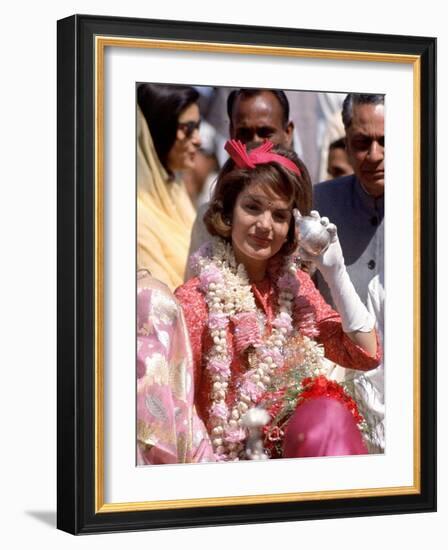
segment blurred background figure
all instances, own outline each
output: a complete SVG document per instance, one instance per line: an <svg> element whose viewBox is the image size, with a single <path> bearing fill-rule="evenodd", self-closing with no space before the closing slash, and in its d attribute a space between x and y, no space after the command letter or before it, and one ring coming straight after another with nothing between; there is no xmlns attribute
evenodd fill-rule
<svg viewBox="0 0 448 550"><path fill-rule="evenodd" d="M203 204L208 202L211 196L212 188L217 176L218 168L218 161L216 155L216 139L217 133L213 126L206 121L202 119L200 130L201 145L197 152L195 159L193 168L184 172L184 176L185 184L189 195L195 208L199 209Z"/></svg>
<svg viewBox="0 0 448 550"><path fill-rule="evenodd" d="M320 157L318 180L319 182L347 175L353 174L353 169L347 154L346 145L346 134L341 114L342 108L342 101L338 101L339 109L335 112L330 113L326 121L321 138ZM341 94L338 94L339 99Z"/></svg>
<svg viewBox="0 0 448 550"><path fill-rule="evenodd" d="M353 169L349 161L346 149L346 143L345 138L340 138L330 144L328 152L327 169L327 176L329 180L347 175L353 174Z"/></svg>
<svg viewBox="0 0 448 550"><path fill-rule="evenodd" d="M172 290L182 283L186 264L192 226L195 216L195 211L182 178L183 171L194 169L198 150L201 144L199 131L200 115L198 104L199 94L194 88L186 86L139 84L137 92L137 267L148 269L155 278L163 282Z"/></svg>

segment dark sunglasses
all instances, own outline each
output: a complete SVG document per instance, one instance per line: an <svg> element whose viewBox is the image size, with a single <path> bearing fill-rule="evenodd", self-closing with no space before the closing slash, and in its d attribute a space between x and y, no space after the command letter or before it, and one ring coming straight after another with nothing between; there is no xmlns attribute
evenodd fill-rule
<svg viewBox="0 0 448 550"><path fill-rule="evenodd" d="M195 130L199 130L201 122L200 119L199 121L195 121L179 122L177 126L177 128L181 130L184 134L186 138L190 138L194 132Z"/></svg>

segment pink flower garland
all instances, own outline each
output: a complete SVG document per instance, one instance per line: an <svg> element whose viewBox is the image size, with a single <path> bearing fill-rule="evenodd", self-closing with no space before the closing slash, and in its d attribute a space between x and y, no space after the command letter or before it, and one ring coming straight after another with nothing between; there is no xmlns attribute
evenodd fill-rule
<svg viewBox="0 0 448 550"><path fill-rule="evenodd" d="M227 378L230 374L230 360L225 361L213 358L209 360L207 367L211 374L219 374Z"/></svg>
<svg viewBox="0 0 448 550"><path fill-rule="evenodd" d="M210 330L224 330L228 327L229 320L225 313L215 313L211 312L209 315L207 324Z"/></svg>
<svg viewBox="0 0 448 550"><path fill-rule="evenodd" d="M213 265L209 265L201 271L200 277L201 289L207 292L210 284L223 284L223 277L220 271L217 267Z"/></svg>
<svg viewBox="0 0 448 550"><path fill-rule="evenodd" d="M210 415L208 425L215 454L217 460L237 460L244 457L244 442L246 435L242 425L242 418L249 409L255 406L271 384L271 375L285 364L282 352L286 340L293 331L292 316L292 306L300 285L296 275L296 267L293 261L287 261L280 275L278 262L274 257L272 264L277 267L276 279L279 292L278 299L278 313L273 321L271 334L262 337L255 301L247 275L242 265L237 266L231 246L220 239L214 239L212 246L204 246L191 258L191 265L198 272L200 287L205 295L209 312L207 324L213 344L207 359L207 369L212 379ZM229 407L226 402L231 378L232 351L228 347L227 331L230 319L234 326L233 344L237 354L242 354L252 346L254 352L252 364L237 387L235 402ZM313 331L312 312L306 310L302 320L304 328Z"/></svg>

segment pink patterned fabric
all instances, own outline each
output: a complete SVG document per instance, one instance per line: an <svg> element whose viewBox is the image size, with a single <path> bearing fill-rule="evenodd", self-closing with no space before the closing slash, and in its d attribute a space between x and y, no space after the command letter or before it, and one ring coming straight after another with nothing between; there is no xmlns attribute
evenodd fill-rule
<svg viewBox="0 0 448 550"><path fill-rule="evenodd" d="M299 285L293 315L293 326L305 333L312 317L312 335L324 347L326 357L344 367L365 371L373 369L380 363L381 351L378 345L377 354L373 357L351 341L343 331L339 315L325 302L307 273L298 270L297 277ZM211 402L210 398L212 381L206 369L205 359L212 345L211 339L207 325L208 311L203 292L200 289L198 278L193 278L176 290L175 294L183 309L192 347L193 357L195 402L199 416L207 424ZM227 396L227 404L230 408L234 402L236 388L243 383L246 366L245 356L239 355L236 351L235 327L232 320L226 329L228 349L232 355L231 368L232 375ZM266 331L271 332L277 300L276 289L268 276L262 281L251 285L257 306L266 315ZM352 417L353 429L358 430ZM331 446L327 445L327 451Z"/></svg>
<svg viewBox="0 0 448 550"><path fill-rule="evenodd" d="M192 356L185 324L181 309L168 288L158 281L147 276L138 280L137 311L137 465L211 461L214 460L210 442L204 426L197 414L193 402L193 379Z"/></svg>

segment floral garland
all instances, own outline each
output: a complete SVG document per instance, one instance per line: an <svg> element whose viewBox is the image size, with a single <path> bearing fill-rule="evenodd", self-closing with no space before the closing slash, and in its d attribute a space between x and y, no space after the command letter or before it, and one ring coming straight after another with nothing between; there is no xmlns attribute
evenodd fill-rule
<svg viewBox="0 0 448 550"><path fill-rule="evenodd" d="M256 404L270 385L272 373L283 364L282 350L285 340L292 331L292 306L294 297L297 293L299 284L295 274L296 266L292 261L278 281L279 294L278 301L278 313L273 322L271 334L263 341L259 324L256 305L248 277L243 265L237 265L231 245L216 237L212 242L199 250L192 258L191 265L198 272L201 289L204 293L209 312L208 325L213 344L207 358L207 367L213 383L212 387L209 426L214 452L218 460L238 460L244 450L243 442L246 436L241 420L245 413ZM235 325L235 346L238 353L252 351L251 368L246 372L238 389L238 396L233 406L229 409L226 400L230 377L231 355L227 345L226 330L231 318Z"/></svg>
<svg viewBox="0 0 448 550"><path fill-rule="evenodd" d="M360 412L347 384L328 379L326 375L327 369L326 361L322 347L301 334L297 334L289 340L285 355L284 367L278 371L275 380L259 405L267 411L271 420L264 429L265 449L272 458L278 458L282 456L282 445L286 426L291 416L300 404L310 399L320 397L330 397L342 403L353 416L361 433L365 436L369 433L369 427Z"/></svg>
<svg viewBox="0 0 448 550"><path fill-rule="evenodd" d="M309 388L299 383L294 385L298 389L293 398L286 398L278 388L278 382L285 379L285 372L291 373L291 369L285 362L284 346L287 340L294 342L294 358L289 357L288 364L294 364L294 372L300 372L300 378L319 376L323 371L325 361L322 347L309 338L315 336L317 332L312 313L304 309L300 325L300 336L293 336L292 313L294 299L298 295L299 283L296 274L297 266L293 257L286 258L281 275L277 278L278 296L278 312L272 323L272 333L263 338L257 309L248 276L243 265L237 265L231 245L219 238L215 238L210 242L205 244L191 257L190 264L199 277L200 287L204 293L209 313L207 324L213 344L207 358L207 366L212 382L208 427L215 456L218 461L234 461L244 457L244 442L246 435L241 419L249 409L260 404L261 397L271 417L280 417L284 419L293 403L297 404L300 392ZM236 390L235 402L230 408L226 402L231 375L232 356L227 343L227 329L231 319L235 327L234 343L237 354L248 352L249 366ZM276 422L268 428L271 432L266 433L268 441L277 441L275 433L283 433Z"/></svg>

